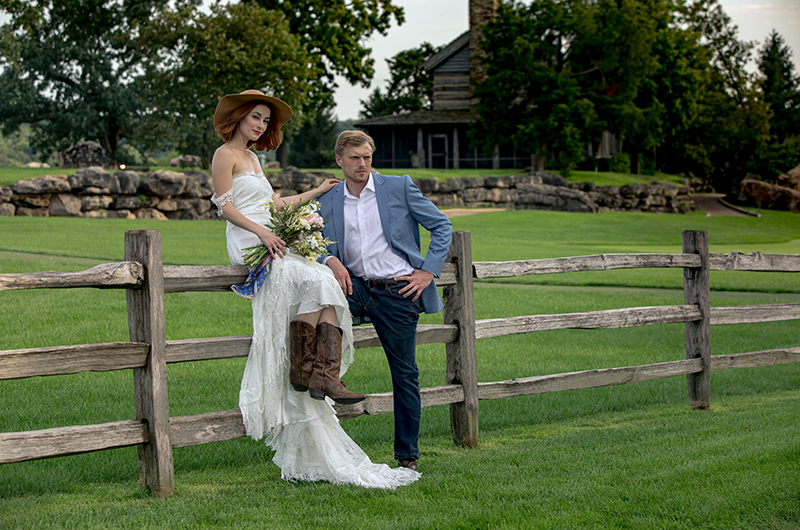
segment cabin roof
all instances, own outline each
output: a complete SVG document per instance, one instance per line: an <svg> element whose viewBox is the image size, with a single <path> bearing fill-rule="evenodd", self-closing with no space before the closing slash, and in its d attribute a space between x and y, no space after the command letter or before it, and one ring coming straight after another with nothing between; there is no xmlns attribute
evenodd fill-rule
<svg viewBox="0 0 800 530"><path fill-rule="evenodd" d="M408 125L446 124L471 123L477 118L475 112L471 110L421 110L406 113L382 116L360 120L353 124L358 127Z"/></svg>
<svg viewBox="0 0 800 530"><path fill-rule="evenodd" d="M441 65L460 51L469 44L469 37L470 31L466 31L449 44L442 50L431 57L421 65L423 69L429 72Z"/></svg>

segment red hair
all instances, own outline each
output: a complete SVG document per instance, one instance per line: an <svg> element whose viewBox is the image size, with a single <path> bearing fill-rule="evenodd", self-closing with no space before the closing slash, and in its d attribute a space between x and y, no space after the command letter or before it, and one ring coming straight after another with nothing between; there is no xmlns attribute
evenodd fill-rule
<svg viewBox="0 0 800 530"><path fill-rule="evenodd" d="M275 115L275 110L270 104L263 101L253 101L242 105L233 110L220 124L215 127L216 133L226 142L231 140L240 121L246 117L257 105L264 105L270 108L271 117L266 131L259 137L257 141L248 140L247 148L254 144L257 151L274 150L280 145L283 140L283 135L278 125L278 120L273 118Z"/></svg>

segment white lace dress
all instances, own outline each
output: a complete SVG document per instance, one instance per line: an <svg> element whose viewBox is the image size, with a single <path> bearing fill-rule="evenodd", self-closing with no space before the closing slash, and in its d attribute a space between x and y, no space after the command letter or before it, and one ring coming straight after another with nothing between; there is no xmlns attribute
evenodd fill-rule
<svg viewBox="0 0 800 530"><path fill-rule="evenodd" d="M299 314L314 312L328 306L335 306L338 326L343 330L342 375L353 360L352 320L346 298L328 267L290 253L285 258L275 260L265 282L252 300L254 334L240 389L240 406L247 434L257 440L266 437L266 443L275 450L274 462L280 467L283 479L354 484L372 488L391 488L412 483L420 477L419 473L403 468L391 468L384 464L373 464L368 457L342 429L330 402L311 399L309 392L295 392L289 382L289 324ZM234 176L231 196L211 199L218 205L232 199L233 207L251 220L263 225L268 223L271 215L265 204L272 199L273 189L262 173L245 172ZM229 258L233 264L243 264L242 249L261 243L255 235L228 222L226 232Z"/></svg>

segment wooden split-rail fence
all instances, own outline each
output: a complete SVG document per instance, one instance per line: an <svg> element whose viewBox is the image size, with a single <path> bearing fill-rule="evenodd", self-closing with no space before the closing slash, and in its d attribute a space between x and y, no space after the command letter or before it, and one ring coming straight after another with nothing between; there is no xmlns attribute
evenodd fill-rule
<svg viewBox="0 0 800 530"><path fill-rule="evenodd" d="M444 287L444 324L418 326L417 343L446 343L446 385L422 389L422 406L450 405L453 441L472 448L478 444L478 400L607 386L684 375L688 380L690 406L704 410L710 406L710 371L715 370L800 362L800 348L710 356L710 325L748 323L800 319L800 303L710 308L709 270L800 272L800 255L710 254L705 231L684 231L682 254L614 254L507 262L472 262L469 232L455 232L445 268L437 283ZM74 454L135 445L138 449L140 482L158 497L170 496L174 489L173 448L231 439L246 436L239 409L170 418L165 364L248 356L251 336L165 340L164 293L196 291L225 291L246 278L247 269L235 266L163 266L160 234L153 230L126 231L124 262L105 264L77 273L0 274L0 290L17 289L87 287L126 289L130 342L123 342L0 351L0 380L78 373L88 371L134 370L135 419L94 425L71 426L24 432L0 433L0 464ZM686 359L654 364L529 377L497 382L478 382L476 363L476 339L567 328L602 329L685 322ZM567 314L550 314L475 321L472 278L496 278L540 274L650 267L655 268L684 268L684 305L630 308ZM340 419L392 412L391 393L371 394L362 403L335 407ZM357 348L381 345L372 327L356 327L353 334Z"/></svg>

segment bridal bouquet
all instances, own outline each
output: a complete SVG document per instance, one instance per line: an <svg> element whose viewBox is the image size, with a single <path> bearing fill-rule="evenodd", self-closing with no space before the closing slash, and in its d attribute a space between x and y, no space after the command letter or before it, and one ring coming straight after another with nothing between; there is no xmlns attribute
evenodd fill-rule
<svg viewBox="0 0 800 530"><path fill-rule="evenodd" d="M307 258L309 262L314 261L320 256L327 254L327 246L332 242L322 236L322 232L325 222L318 212L320 205L315 201L309 200L302 203L297 202L286 205L278 210L272 202L266 204L272 214L270 224L266 225L272 232L286 242L287 247L299 255ZM252 271L270 257L270 253L265 245L261 244L243 249L245 263Z"/></svg>

